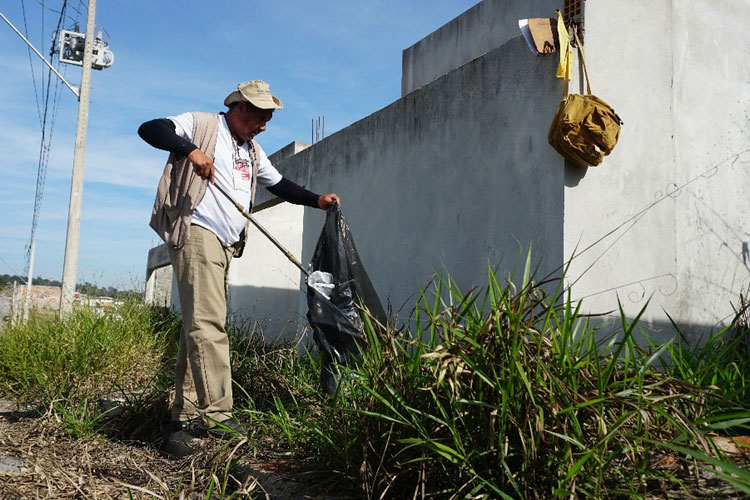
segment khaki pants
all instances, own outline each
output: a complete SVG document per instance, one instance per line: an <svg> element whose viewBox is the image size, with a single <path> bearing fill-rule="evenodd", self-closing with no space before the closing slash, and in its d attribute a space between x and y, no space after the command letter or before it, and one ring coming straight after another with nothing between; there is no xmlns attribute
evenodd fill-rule
<svg viewBox="0 0 750 500"><path fill-rule="evenodd" d="M193 224L190 228L190 237L181 249L169 248L169 254L177 281L183 321L176 364L175 399L172 411L172 420L186 421L200 416L206 428L214 425L207 420L223 421L231 416L232 406L232 386L228 339L225 328L227 309L227 275L234 249L224 247L213 232Z"/></svg>

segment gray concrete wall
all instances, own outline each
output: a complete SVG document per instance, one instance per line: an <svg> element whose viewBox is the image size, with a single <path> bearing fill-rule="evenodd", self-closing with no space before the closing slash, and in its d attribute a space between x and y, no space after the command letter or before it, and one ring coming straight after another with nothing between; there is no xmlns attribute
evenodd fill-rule
<svg viewBox="0 0 750 500"><path fill-rule="evenodd" d="M381 299L408 316L420 286L426 286L435 272L449 271L462 289L486 286L488 267L497 267L502 277L526 258L524 253L533 240L535 261L548 270L561 264L563 248L563 162L546 144L547 125L559 98L559 86L554 77L555 60L530 56L520 36L482 58L473 61L288 159L281 167L283 174L319 192L335 191L342 196L344 212L364 264ZM303 262L309 262L323 223L323 212L305 209L302 254ZM307 307L302 303L298 315L302 317Z"/></svg>
<svg viewBox="0 0 750 500"><path fill-rule="evenodd" d="M297 338L307 323L299 301L305 286L302 274L256 227L250 226L244 256L233 260L229 272L230 289L228 299L229 318L235 323L262 329L267 339L289 341ZM298 258L302 253L303 217L304 207L283 203L265 189L258 189L253 217L288 250ZM268 157L275 166L285 172L294 167L287 167L290 158L309 147L307 143L294 141Z"/></svg>
<svg viewBox="0 0 750 500"><path fill-rule="evenodd" d="M166 245L162 244L150 249L147 257L146 276L144 299L145 303L153 305L169 307L172 302L172 270Z"/></svg>
<svg viewBox="0 0 750 500"><path fill-rule="evenodd" d="M616 311L619 302L631 318L649 302L643 324L658 341L674 335L665 310L696 340L707 330L731 320L732 304L750 281L749 183L750 151L750 35L745 28L750 17L750 3L744 0L705 3L697 0L602 0L586 3L586 50L593 92L613 105L625 122L618 146L599 168L581 169L568 165L547 145L546 132L560 97L561 85L555 78L556 56L533 57L519 36L482 56L484 37L457 36L471 26L485 33L485 9L505 9L507 19L551 15L529 8L530 2L486 0L446 27L408 50L436 72L395 103L279 163L283 174L318 192L337 191L363 261L382 300L407 317L419 287L427 284L435 272L449 271L463 289L485 285L488 266L497 267L503 276L520 263L530 244L541 275L576 255L566 279L588 312ZM257 235L253 236L246 256L232 264L230 305L237 318L260 320L271 338L303 325L306 308L299 272ZM323 212L278 204L259 195L259 218L305 263L309 261L324 220ZM452 41L462 40L475 51L463 52ZM451 62L444 67L440 49ZM581 91L579 80L570 86Z"/></svg>
<svg viewBox="0 0 750 500"><path fill-rule="evenodd" d="M145 303L162 307L170 307L172 303L172 289L173 271L171 265L167 265L153 270L147 283L152 283L151 287L147 286L145 298Z"/></svg>
<svg viewBox="0 0 750 500"><path fill-rule="evenodd" d="M562 9L563 0L484 0L402 52L402 96L433 81L449 72L494 49L520 34L517 20L532 17L555 17L555 9ZM519 52L518 57L525 56Z"/></svg>
<svg viewBox="0 0 750 500"><path fill-rule="evenodd" d="M584 297L587 311L605 311L617 308L617 297L631 317L650 300L645 319L658 339L673 335L664 311L687 327L695 340L709 328L731 319L733 302L750 280L747 251L750 198L748 194L748 172L750 165L750 33L745 29L750 17L750 4L745 0L703 2L696 0L602 0L586 4L586 54L593 92L613 105L625 122L618 146L601 167L584 170L568 167L565 200L565 252L568 257L577 248L586 252L574 260L569 278L578 297Z"/></svg>

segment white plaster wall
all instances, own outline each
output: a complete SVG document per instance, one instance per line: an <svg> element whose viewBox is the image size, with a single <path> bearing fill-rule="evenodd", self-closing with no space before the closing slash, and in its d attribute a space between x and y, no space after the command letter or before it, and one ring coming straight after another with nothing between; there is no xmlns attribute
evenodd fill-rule
<svg viewBox="0 0 750 500"><path fill-rule="evenodd" d="M302 272L264 235L251 224L244 255L233 260L229 272L230 289L228 299L229 318L233 323L262 329L268 341L280 340L285 341L294 340L302 333L306 324L305 309L301 309L300 296L304 297L305 285ZM252 217L299 260L302 252L303 211L313 209L282 202L265 189L258 189L256 196L256 207ZM310 146L305 143L295 141L268 157L277 168L282 168L286 160ZM306 267L308 262L302 261Z"/></svg>
<svg viewBox="0 0 750 500"><path fill-rule="evenodd" d="M407 94L431 82L470 61L500 46L519 35L518 20L535 17L555 17L555 9L562 9L563 0L484 0L402 52L402 97Z"/></svg>
<svg viewBox="0 0 750 500"><path fill-rule="evenodd" d="M172 300L171 295L172 289L171 287L173 271L171 265L158 268L152 271L152 275L148 281L145 301L149 304L162 307L169 307ZM152 283L150 290L148 287L148 282Z"/></svg>
<svg viewBox="0 0 750 500"><path fill-rule="evenodd" d="M706 9L706 2L691 0L673 0L673 53L675 128L675 163L681 174L678 180L688 184L675 199L677 214L677 260L683 264L678 271L677 312L688 321L701 321L709 324L725 322L732 313L729 301L737 304L739 292L750 284L750 271L747 250L750 239L750 97L750 34L747 29L750 18L750 0L724 0Z"/></svg>
<svg viewBox="0 0 750 500"><path fill-rule="evenodd" d="M166 307L170 307L172 300L172 270L166 245L162 244L158 246L150 249L148 253L146 269L146 279L144 301L149 304Z"/></svg>
<svg viewBox="0 0 750 500"><path fill-rule="evenodd" d="M263 329L268 341L278 339L287 340L294 339L298 332L298 326L305 324L305 317L299 315L299 296L304 289L304 283L301 271L284 256L258 229L251 225L245 250L242 257L233 259L229 273L230 290L228 300L229 318L236 324L254 325ZM299 257L302 252L302 214L304 207L284 203L253 214L254 218L294 255Z"/></svg>
<svg viewBox="0 0 750 500"><path fill-rule="evenodd" d="M565 219L565 254L570 257L575 249L586 252L574 260L569 277L577 297L585 297L586 310L599 312L616 309L618 296L630 317L651 300L644 318L657 338L672 336L665 310L696 339L708 327L729 318L731 305L750 278L741 245L748 240L747 220L750 210L747 192L750 157L746 151L750 145L750 73L748 66L750 3L745 0L710 2L675 0L603 0L586 3L586 56L594 93L611 104L625 122L618 146L602 166L585 171L566 166Z"/></svg>

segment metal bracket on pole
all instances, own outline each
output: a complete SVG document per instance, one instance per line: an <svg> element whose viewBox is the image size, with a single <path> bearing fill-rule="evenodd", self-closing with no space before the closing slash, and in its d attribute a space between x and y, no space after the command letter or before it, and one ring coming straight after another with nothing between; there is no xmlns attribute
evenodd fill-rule
<svg viewBox="0 0 750 500"><path fill-rule="evenodd" d="M34 52L55 74L73 93L76 97L80 99L79 89L74 87L60 74L58 70L51 65L46 59L32 44L0 11L0 16L16 33Z"/></svg>

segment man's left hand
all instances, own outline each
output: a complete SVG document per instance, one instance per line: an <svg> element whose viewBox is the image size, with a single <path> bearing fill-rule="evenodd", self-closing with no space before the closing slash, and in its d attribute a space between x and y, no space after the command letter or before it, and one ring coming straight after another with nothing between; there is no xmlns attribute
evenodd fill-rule
<svg viewBox="0 0 750 500"><path fill-rule="evenodd" d="M334 192L329 194L321 195L318 199L318 205L320 209L324 210L336 204L341 204L340 198Z"/></svg>

